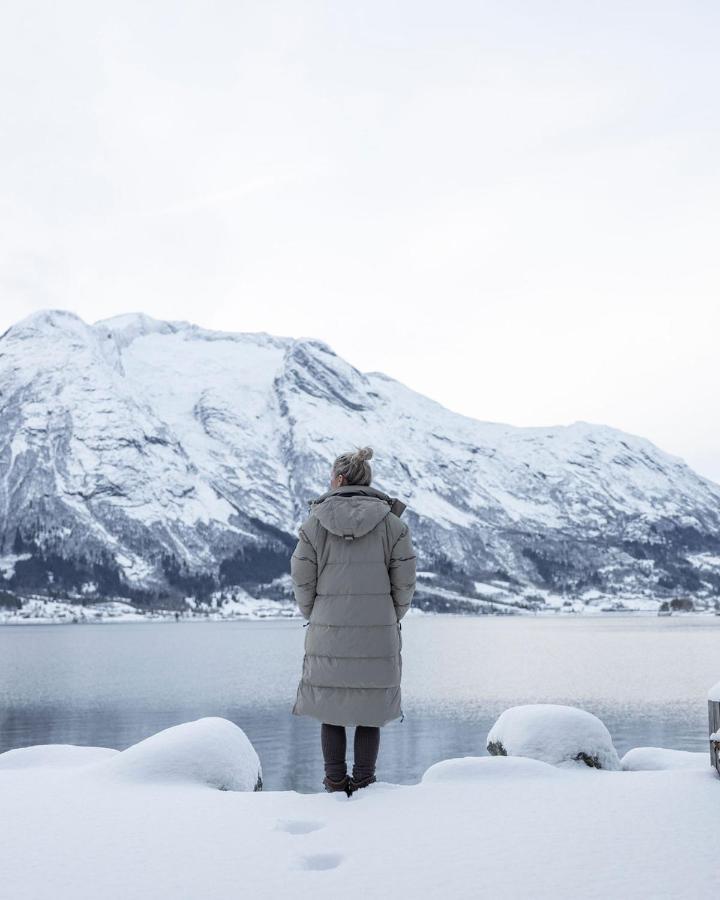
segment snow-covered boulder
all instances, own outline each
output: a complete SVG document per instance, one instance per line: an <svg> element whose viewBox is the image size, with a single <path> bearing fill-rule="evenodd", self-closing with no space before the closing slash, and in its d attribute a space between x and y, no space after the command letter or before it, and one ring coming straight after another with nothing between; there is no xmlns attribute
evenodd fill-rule
<svg viewBox="0 0 720 900"><path fill-rule="evenodd" d="M166 729L130 747L106 762L101 763L96 770L100 774L142 782L182 782L200 784L227 791L256 791L262 789L262 773L260 760L253 746L241 728L226 719L215 717L208 717Z"/></svg>
<svg viewBox="0 0 720 900"><path fill-rule="evenodd" d="M630 771L692 769L698 769L707 770L710 764L708 754L652 747L640 747L632 749L625 754L621 761L622 769Z"/></svg>
<svg viewBox="0 0 720 900"><path fill-rule="evenodd" d="M119 751L107 748L67 745L37 745L24 748L19 748L0 754L0 769L53 768L72 768L85 766L107 759L116 755Z"/></svg>
<svg viewBox="0 0 720 900"><path fill-rule="evenodd" d="M491 757L467 757L443 760L428 768L422 778L422 783L469 781L476 781L481 779L539 777L553 777L559 774L556 769L546 763L527 758Z"/></svg>
<svg viewBox="0 0 720 900"><path fill-rule="evenodd" d="M620 761L607 728L596 716L578 708L551 704L538 704L513 707L503 712L487 736L487 749L491 755L527 757L554 765L567 765L584 764L590 767L613 770L621 769Z"/></svg>

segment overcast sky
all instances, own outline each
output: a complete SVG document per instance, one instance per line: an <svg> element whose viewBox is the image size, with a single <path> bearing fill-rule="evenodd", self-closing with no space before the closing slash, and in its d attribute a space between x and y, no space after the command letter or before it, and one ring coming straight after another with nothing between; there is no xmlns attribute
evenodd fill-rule
<svg viewBox="0 0 720 900"><path fill-rule="evenodd" d="M61 3L6 0L0 10L0 328L43 306L73 309L89 321L138 309L159 318L187 319L210 328L319 337L361 370L379 370L469 416L522 425L598 421L644 435L720 482L718 387L720 328L720 3L688 0L567 0L286 2L226 0Z"/></svg>

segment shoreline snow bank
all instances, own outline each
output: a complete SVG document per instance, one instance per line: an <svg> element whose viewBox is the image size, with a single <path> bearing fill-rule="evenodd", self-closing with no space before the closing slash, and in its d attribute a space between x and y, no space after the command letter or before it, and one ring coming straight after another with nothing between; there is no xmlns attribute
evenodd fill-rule
<svg viewBox="0 0 720 900"><path fill-rule="evenodd" d="M380 885L397 900L447 896L464 900L528 897L538 900L691 898L709 900L720 893L716 827L720 782L714 770L598 771L586 767L558 768L530 759L502 757L446 760L429 768L420 784L405 786L377 783L353 796L280 792L222 792L204 776L167 779L162 769L145 766L130 790L126 778L105 777L126 752L105 761L59 770L46 762L30 768L0 768L0 868L3 873L3 895L18 900L176 900L233 900L242 895L258 900L292 896L296 900L335 900L339 896L363 900ZM189 735L197 751L206 745L193 731L229 737L228 728L207 724L175 733L178 745Z"/></svg>
<svg viewBox="0 0 720 900"><path fill-rule="evenodd" d="M687 770L706 770L710 764L709 754L652 747L642 747L632 749L623 756L621 763L623 770L630 771Z"/></svg>
<svg viewBox="0 0 720 900"><path fill-rule="evenodd" d="M154 784L180 783L236 792L262 790L262 768L257 752L241 728L223 717L207 717L165 729L121 751L106 748L65 745L40 745L12 750L0 754L0 771L65 769L101 780L123 783Z"/></svg>
<svg viewBox="0 0 720 900"><path fill-rule="evenodd" d="M109 759L120 752L109 748L57 744L59 745L38 745L10 750L0 754L0 769L57 768L70 768L81 767Z"/></svg>
<svg viewBox="0 0 720 900"><path fill-rule="evenodd" d="M18 597L22 604L20 609L0 608L0 626L63 624L110 624L176 621L175 610L146 610L137 608L124 598L83 604L69 598L52 600L43 596ZM537 610L530 610L523 606L509 601L491 600L485 598L453 594L454 597L477 607L476 612L432 612L412 607L409 613L415 616L436 615L477 615L488 613L500 615L510 612L519 615L536 615L542 617L573 617L582 616L597 618L626 616L644 618L657 616L658 601L651 601L652 607L621 606L604 608L596 604L578 599L569 607L549 605ZM295 619L302 618L292 600L260 599L247 595L236 601L227 601L217 607L194 609L190 606L178 612L181 621L257 621ZM715 615L712 609L698 609L694 611L673 612L674 617L709 617Z"/></svg>
<svg viewBox="0 0 720 900"><path fill-rule="evenodd" d="M232 621L279 620L301 617L294 604L289 601L267 600L246 597L241 601L230 601L216 608L199 610L189 608L182 610L144 610L136 608L128 601L117 599L103 602L82 604L71 599L53 600L38 596L22 598L22 607L16 610L0 608L0 626L63 624L114 624L187 621Z"/></svg>
<svg viewBox="0 0 720 900"><path fill-rule="evenodd" d="M558 770L550 764L529 758L515 757L489 756L487 757L466 757L443 760L434 764L426 770L421 780L422 784L474 781L489 778L526 778L531 777L550 778L559 776Z"/></svg>
<svg viewBox="0 0 720 900"><path fill-rule="evenodd" d="M256 791L262 789L262 772L259 757L243 730L229 720L217 717L209 717L168 728L134 745L93 767L93 772L98 775L139 782L163 783L176 781L203 785L224 791Z"/></svg>

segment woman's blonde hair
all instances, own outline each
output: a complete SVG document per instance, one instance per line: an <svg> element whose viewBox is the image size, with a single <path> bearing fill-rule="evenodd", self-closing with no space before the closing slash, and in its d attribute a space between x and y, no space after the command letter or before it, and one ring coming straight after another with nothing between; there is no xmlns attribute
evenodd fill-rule
<svg viewBox="0 0 720 900"><path fill-rule="evenodd" d="M372 470L368 461L373 457L373 449L369 447L362 447L355 451L342 454L335 459L332 470L333 477L343 476L345 483L351 485L370 485L372 478Z"/></svg>

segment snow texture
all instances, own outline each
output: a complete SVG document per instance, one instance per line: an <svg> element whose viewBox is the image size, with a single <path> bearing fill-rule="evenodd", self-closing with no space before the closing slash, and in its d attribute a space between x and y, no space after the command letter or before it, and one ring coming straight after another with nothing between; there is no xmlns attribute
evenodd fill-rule
<svg viewBox="0 0 720 900"><path fill-rule="evenodd" d="M224 718L210 717L172 727L152 736L97 766L95 771L102 776L137 782L181 782L204 785L226 791L253 791L261 789L262 783L261 765L257 753L241 728Z"/></svg>
<svg viewBox="0 0 720 900"><path fill-rule="evenodd" d="M588 766L610 770L621 769L620 761L607 728L598 718L586 711L573 707L549 704L533 704L513 707L503 712L487 735L488 752L498 755L527 757L556 766Z"/></svg>
<svg viewBox="0 0 720 900"><path fill-rule="evenodd" d="M122 751L105 748L67 745L40 745L8 751L0 755L0 770L63 768L84 768L96 777L121 783L180 783L200 785L228 791L254 791L262 788L262 773L260 761L254 748L242 729L228 720L217 717L208 717L166 729Z"/></svg>
<svg viewBox="0 0 720 900"><path fill-rule="evenodd" d="M672 900L712 900L720 895L720 868L717 864L717 814L720 780L711 768L612 772L556 768L528 758L449 759L430 768L419 785L401 786L378 782L349 799L344 795L218 791L218 766L232 763L233 750L242 748L231 725L204 720L169 731L110 759L79 767L55 768L46 747L35 753L37 765L30 768L0 768L0 863L2 896L16 900L218 900L294 898L298 900L366 900L378 886L398 900L441 897L552 900ZM113 771L124 756L138 777L130 783ZM189 765L190 751L212 757L210 779L204 761Z"/></svg>
<svg viewBox="0 0 720 900"><path fill-rule="evenodd" d="M715 702L720 702L720 681L712 687L708 693L708 700Z"/></svg>
<svg viewBox="0 0 720 900"><path fill-rule="evenodd" d="M708 753L699 753L651 747L642 747L632 749L625 754L621 761L622 768L628 771L679 770L705 770L710 764L710 758Z"/></svg>
<svg viewBox="0 0 720 900"><path fill-rule="evenodd" d="M61 768L71 768L84 766L114 757L119 752L115 749L70 745L36 745L30 747L14 749L0 754L0 769Z"/></svg>
<svg viewBox="0 0 720 900"><path fill-rule="evenodd" d="M490 757L466 757L455 759L444 760L433 765L425 772L422 779L422 783L461 782L483 780L489 778L550 778L558 775L558 769L550 764L535 759L518 757L488 756Z"/></svg>

